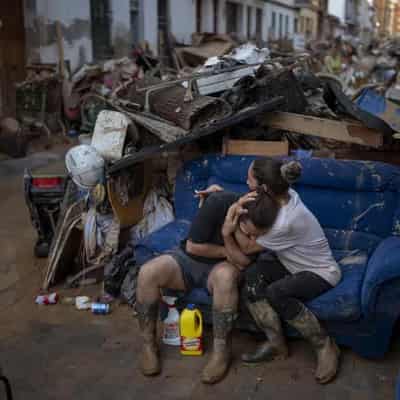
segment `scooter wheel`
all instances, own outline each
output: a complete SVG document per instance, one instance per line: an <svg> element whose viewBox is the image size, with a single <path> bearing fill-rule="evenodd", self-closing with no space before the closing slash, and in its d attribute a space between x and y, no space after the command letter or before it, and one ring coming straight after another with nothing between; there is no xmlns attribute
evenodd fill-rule
<svg viewBox="0 0 400 400"><path fill-rule="evenodd" d="M49 251L49 244L46 242L37 242L34 249L34 253L37 258L44 258L48 257Z"/></svg>

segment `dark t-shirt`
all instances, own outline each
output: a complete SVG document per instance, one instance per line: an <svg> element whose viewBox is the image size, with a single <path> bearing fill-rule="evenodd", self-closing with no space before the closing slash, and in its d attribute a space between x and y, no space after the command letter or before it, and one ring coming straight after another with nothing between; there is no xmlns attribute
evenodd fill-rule
<svg viewBox="0 0 400 400"><path fill-rule="evenodd" d="M228 192L218 192L209 195L205 202L198 212L192 223L187 239L190 239L193 243L200 244L206 243L223 246L224 242L221 231L227 213L229 208L234 202L238 200L240 196L234 193ZM200 262L211 264L219 263L222 259L214 259L193 255L186 252L186 240L182 242L182 248L190 257Z"/></svg>

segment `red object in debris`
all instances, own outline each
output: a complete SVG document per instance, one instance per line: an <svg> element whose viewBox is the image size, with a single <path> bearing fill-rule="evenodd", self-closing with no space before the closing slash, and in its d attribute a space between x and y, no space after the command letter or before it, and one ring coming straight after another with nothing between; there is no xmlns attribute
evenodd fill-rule
<svg viewBox="0 0 400 400"><path fill-rule="evenodd" d="M75 121L79 119L81 114L80 111L80 107L70 108L65 107L64 110L64 112L68 120Z"/></svg>
<svg viewBox="0 0 400 400"><path fill-rule="evenodd" d="M62 183L62 179L58 177L47 177L45 178L33 178L32 181L32 186L36 188L45 189L53 188L60 185Z"/></svg>
<svg viewBox="0 0 400 400"><path fill-rule="evenodd" d="M45 295L40 295L36 297L35 302L38 304L43 305L47 305L56 304L58 301L58 294L56 293L51 293L53 294Z"/></svg>

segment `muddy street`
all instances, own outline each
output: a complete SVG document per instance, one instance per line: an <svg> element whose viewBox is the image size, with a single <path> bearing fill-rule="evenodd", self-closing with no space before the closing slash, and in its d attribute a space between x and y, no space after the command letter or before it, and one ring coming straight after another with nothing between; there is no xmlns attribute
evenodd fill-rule
<svg viewBox="0 0 400 400"><path fill-rule="evenodd" d="M388 400L393 398L395 382L400 358L400 342L395 340L393 350L382 360L368 361L357 356L349 350L343 350L342 367L338 377L333 383L326 386L316 385L313 376L314 360L307 346L302 341L290 341L291 355L290 359L254 367L247 367L240 362L239 357L242 351L252 346L253 337L244 333L236 332L234 338L234 364L226 379L217 385L209 387L200 383L200 373L208 353L203 357L182 357L174 347L163 346L163 373L157 378L145 378L137 370L137 357L141 344L138 334L137 323L127 306L116 307L109 316L96 316L68 305L38 306L33 301L38 293L47 260L36 260L33 255L34 233L23 198L22 177L23 168L32 164L45 164L58 157L50 154L40 154L26 159L0 162L1 218L0 230L2 255L0 289L0 365L10 380L16 400L35 399L45 400L78 398L84 400L141 398L146 399L261 399L290 399L294 398L325 399L360 399ZM59 293L71 296L79 294L98 295L101 287L92 286L83 289L65 290L58 288ZM206 340L207 349L211 340Z"/></svg>

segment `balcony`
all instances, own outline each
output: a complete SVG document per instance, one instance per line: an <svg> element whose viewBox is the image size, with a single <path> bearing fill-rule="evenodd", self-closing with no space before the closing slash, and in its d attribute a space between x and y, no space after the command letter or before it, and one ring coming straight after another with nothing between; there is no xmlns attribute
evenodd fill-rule
<svg viewBox="0 0 400 400"><path fill-rule="evenodd" d="M298 7L308 8L313 10L316 11L320 11L321 9L321 4L320 0L295 0L295 5Z"/></svg>

